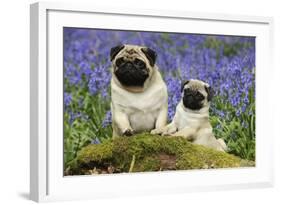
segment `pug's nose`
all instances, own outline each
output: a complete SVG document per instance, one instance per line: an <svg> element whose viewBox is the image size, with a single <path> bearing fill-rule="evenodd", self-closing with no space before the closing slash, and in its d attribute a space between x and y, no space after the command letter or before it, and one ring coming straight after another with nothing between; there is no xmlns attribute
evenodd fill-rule
<svg viewBox="0 0 281 205"><path fill-rule="evenodd" d="M133 64L131 62L127 62L126 65L126 67L130 69L133 68Z"/></svg>

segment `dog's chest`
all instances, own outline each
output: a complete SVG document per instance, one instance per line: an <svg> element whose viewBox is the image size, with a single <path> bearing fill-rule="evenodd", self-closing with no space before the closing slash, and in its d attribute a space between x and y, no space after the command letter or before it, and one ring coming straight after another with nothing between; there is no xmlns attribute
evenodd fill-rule
<svg viewBox="0 0 281 205"><path fill-rule="evenodd" d="M135 101L135 103L133 103L127 108L129 119L131 125L134 130L139 131L150 130L154 128L156 119L159 114L161 107L165 102L165 100L163 96L155 96L157 97L153 98L143 99L143 101Z"/></svg>
<svg viewBox="0 0 281 205"><path fill-rule="evenodd" d="M118 92L114 92L112 96L112 100L117 107L126 113L129 119L131 127L136 131L140 131L149 130L153 129L155 125L155 122L163 105L167 104L167 95L164 87L159 86L142 93L129 93L122 90Z"/></svg>
<svg viewBox="0 0 281 205"><path fill-rule="evenodd" d="M178 121L178 129L181 130L186 127L196 127L198 124L199 120L196 118L189 116L183 115L183 113L180 113L181 115Z"/></svg>
<svg viewBox="0 0 281 205"><path fill-rule="evenodd" d="M195 114L187 112L186 112L180 107L178 107L177 110L177 117L176 122L178 129L178 130L182 130L184 128L189 127L193 128L197 127L201 124L202 120L202 119L204 115Z"/></svg>
<svg viewBox="0 0 281 205"><path fill-rule="evenodd" d="M158 109L164 104L162 103L167 103L167 94L164 86L160 85L153 87L142 93L134 93L126 91L115 86L111 88L113 89L112 96L112 102L117 106L123 110L128 114L140 111L141 112L147 113Z"/></svg>
<svg viewBox="0 0 281 205"><path fill-rule="evenodd" d="M154 110L150 112L136 112L130 115L129 114L129 119L132 129L138 132L141 131L149 131L153 129L154 129L156 120L159 113L159 111L155 110Z"/></svg>

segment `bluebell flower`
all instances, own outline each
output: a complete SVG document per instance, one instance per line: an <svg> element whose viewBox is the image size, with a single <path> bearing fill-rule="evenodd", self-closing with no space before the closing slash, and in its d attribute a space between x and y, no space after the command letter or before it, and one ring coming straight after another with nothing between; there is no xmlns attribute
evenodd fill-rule
<svg viewBox="0 0 281 205"><path fill-rule="evenodd" d="M64 92L64 104L65 106L69 106L71 104L72 100L72 94L70 93Z"/></svg>
<svg viewBox="0 0 281 205"><path fill-rule="evenodd" d="M100 144L101 142L96 136L93 140L92 138L91 144Z"/></svg>
<svg viewBox="0 0 281 205"><path fill-rule="evenodd" d="M103 128L106 127L112 123L112 117L110 109L109 111L107 111L102 123L102 126Z"/></svg>
<svg viewBox="0 0 281 205"><path fill-rule="evenodd" d="M90 80L89 81L88 86L90 93L94 95L98 93L103 93L104 98L106 95L107 97L107 91L110 84L111 75L109 71L106 67L102 66L98 67L96 67L92 72L90 76Z"/></svg>

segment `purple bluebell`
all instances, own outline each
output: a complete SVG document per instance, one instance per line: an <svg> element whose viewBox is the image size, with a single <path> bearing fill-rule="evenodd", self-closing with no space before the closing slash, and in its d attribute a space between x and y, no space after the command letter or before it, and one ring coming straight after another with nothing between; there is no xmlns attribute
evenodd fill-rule
<svg viewBox="0 0 281 205"><path fill-rule="evenodd" d="M107 111L102 123L102 126L103 128L106 127L111 124L112 121L112 117L110 109L109 111Z"/></svg>
<svg viewBox="0 0 281 205"><path fill-rule="evenodd" d="M100 138L95 137L95 138L91 140L91 144L100 144L102 142L98 139Z"/></svg>
<svg viewBox="0 0 281 205"><path fill-rule="evenodd" d="M64 104L65 106L69 106L71 104L72 98L72 94L70 93L64 92Z"/></svg>

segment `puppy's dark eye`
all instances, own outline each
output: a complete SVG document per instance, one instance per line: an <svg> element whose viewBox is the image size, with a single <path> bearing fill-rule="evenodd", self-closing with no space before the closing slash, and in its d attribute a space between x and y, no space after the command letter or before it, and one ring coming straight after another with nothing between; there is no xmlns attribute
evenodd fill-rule
<svg viewBox="0 0 281 205"><path fill-rule="evenodd" d="M120 59L117 59L115 63L118 68L121 64L125 63L124 62L124 59L122 58L118 58Z"/></svg>
<svg viewBox="0 0 281 205"><path fill-rule="evenodd" d="M145 67L145 63L141 60L137 59L134 60L134 65L139 68L144 68Z"/></svg>

